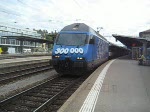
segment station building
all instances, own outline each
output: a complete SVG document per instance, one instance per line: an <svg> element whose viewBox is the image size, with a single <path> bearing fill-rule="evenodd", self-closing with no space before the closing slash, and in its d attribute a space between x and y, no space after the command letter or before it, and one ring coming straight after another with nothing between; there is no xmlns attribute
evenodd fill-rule
<svg viewBox="0 0 150 112"><path fill-rule="evenodd" d="M38 34L37 31L35 31L27 29L23 29L15 28L7 26L0 25L0 46L3 45L3 46L7 46L8 48L8 53L23 53L23 50L26 49L32 49L40 47L42 47L42 44L45 43L46 43L46 47L48 48L48 44L53 43L47 40L43 39L42 38L41 34Z"/></svg>

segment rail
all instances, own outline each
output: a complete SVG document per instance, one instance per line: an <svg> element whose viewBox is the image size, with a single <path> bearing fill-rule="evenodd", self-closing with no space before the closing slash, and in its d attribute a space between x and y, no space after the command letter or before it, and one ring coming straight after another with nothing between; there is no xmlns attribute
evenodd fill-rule
<svg viewBox="0 0 150 112"><path fill-rule="evenodd" d="M79 78L65 77L58 77L46 82L30 89L23 92L7 99L0 102L0 111L16 111L37 112L41 111L45 109L47 104L51 103L59 96L64 92L68 90L71 86L71 85L75 84L75 83L78 79Z"/></svg>
<svg viewBox="0 0 150 112"><path fill-rule="evenodd" d="M10 67L6 68L3 68L4 70L1 69L2 74L1 72L0 74L1 78L0 80L0 84L2 85L13 81L21 78L25 77L29 76L28 77L37 73L40 73L54 68L48 64L50 63L48 62L42 62L44 63L39 62L41 63L36 63L23 65L18 67L17 65L15 68L15 66L8 68Z"/></svg>

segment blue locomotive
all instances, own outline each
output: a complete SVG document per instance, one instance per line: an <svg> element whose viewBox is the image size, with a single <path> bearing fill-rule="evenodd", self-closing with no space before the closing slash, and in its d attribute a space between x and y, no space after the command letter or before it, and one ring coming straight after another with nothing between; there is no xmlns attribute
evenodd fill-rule
<svg viewBox="0 0 150 112"><path fill-rule="evenodd" d="M83 23L75 23L65 27L60 31L55 40L52 52L52 63L54 68L58 73L65 74L74 74L79 75L98 66L105 61L108 60L109 52L109 42L102 36L95 31L90 27L87 25Z"/></svg>

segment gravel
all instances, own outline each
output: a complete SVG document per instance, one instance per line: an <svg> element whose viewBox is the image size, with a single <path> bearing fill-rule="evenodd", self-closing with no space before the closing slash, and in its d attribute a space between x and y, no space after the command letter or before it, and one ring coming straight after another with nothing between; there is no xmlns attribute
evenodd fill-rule
<svg viewBox="0 0 150 112"><path fill-rule="evenodd" d="M38 75L36 75L26 78L22 80L17 81L12 83L7 84L9 85L4 85L0 87L0 100L2 100L6 98L7 97L9 97L18 93L22 91L38 84L43 82L44 81L49 79L50 78L51 78L57 74L55 70L53 70L51 71L42 73Z"/></svg>

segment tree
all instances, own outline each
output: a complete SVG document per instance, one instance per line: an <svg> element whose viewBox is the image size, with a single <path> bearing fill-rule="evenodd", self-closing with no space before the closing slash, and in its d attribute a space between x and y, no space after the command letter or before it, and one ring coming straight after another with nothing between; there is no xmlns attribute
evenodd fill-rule
<svg viewBox="0 0 150 112"><path fill-rule="evenodd" d="M6 46L1 46L2 52L2 54L7 54L8 52L8 47Z"/></svg>
<svg viewBox="0 0 150 112"><path fill-rule="evenodd" d="M50 41L54 41L58 33L57 34L56 29L54 33L53 31L50 33L49 34L47 30L43 30L39 29L40 30L34 30L38 32L37 33L41 34L42 38ZM50 44L48 49L52 49L53 45L54 44Z"/></svg>
<svg viewBox="0 0 150 112"><path fill-rule="evenodd" d="M48 31L47 30L43 30L39 29L38 31L37 29L37 33L41 34L42 38L46 38L47 34L48 36Z"/></svg>

